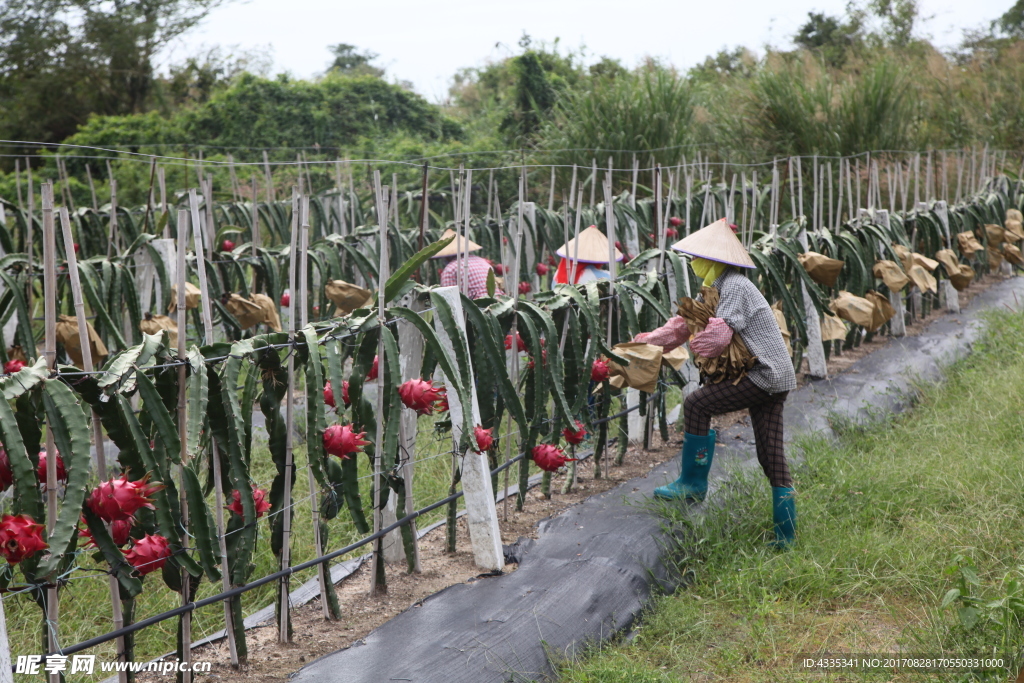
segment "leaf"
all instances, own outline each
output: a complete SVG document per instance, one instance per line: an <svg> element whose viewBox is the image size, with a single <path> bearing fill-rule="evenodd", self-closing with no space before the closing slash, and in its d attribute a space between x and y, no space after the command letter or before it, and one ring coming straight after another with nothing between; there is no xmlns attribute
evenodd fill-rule
<svg viewBox="0 0 1024 683"><path fill-rule="evenodd" d="M203 495L202 487L195 471L190 466L182 467L182 479L189 511L189 520L192 535L195 539L195 544L200 556L200 562L211 582L218 582L221 578L221 573L218 568L219 562L216 545L216 534L213 523L213 516Z"/></svg>
<svg viewBox="0 0 1024 683"><path fill-rule="evenodd" d="M157 335L144 334L142 343L128 348L117 354L106 363L103 373L97 382L98 386L109 395L116 393L130 393L135 390L137 370L152 364L153 358L166 348L167 332L163 330Z"/></svg>
<svg viewBox="0 0 1024 683"><path fill-rule="evenodd" d="M82 512L94 542L108 564L124 591L130 597L135 597L142 592L143 585L141 579L133 576L134 568L126 561L122 552L114 543L103 521L87 506L83 506Z"/></svg>
<svg viewBox="0 0 1024 683"><path fill-rule="evenodd" d="M385 303L390 302L397 295L411 275L419 269L421 265L453 241L456 236L434 242L415 254L390 276L385 284Z"/></svg>
<svg viewBox="0 0 1024 683"><path fill-rule="evenodd" d="M317 335L313 325L308 325L299 332L305 339L308 352L306 364L306 390L307 401L306 440L307 458L311 469L318 484L322 487L328 486L325 471L327 456L323 446L323 433L326 428L326 419L323 400L324 384ZM337 400L341 400L340 386L336 394Z"/></svg>
<svg viewBox="0 0 1024 683"><path fill-rule="evenodd" d="M139 372L137 376L137 382L144 409L156 428L157 434L154 440L159 460L175 464L180 464L180 454L181 446L177 429L169 414L155 385L145 373Z"/></svg>
<svg viewBox="0 0 1024 683"><path fill-rule="evenodd" d="M53 379L44 381L43 392L43 401L47 417L47 425L52 435L56 447L63 457L68 476L63 501L55 524L48 538L50 556L39 564L39 572L44 575L50 575L64 559L66 553L72 551L77 543L78 525L90 475L91 464L89 418L71 389L59 380Z"/></svg>
<svg viewBox="0 0 1024 683"><path fill-rule="evenodd" d="M44 518L44 508L35 467L27 452L21 433L18 427L18 421L7 400L1 400L0 405L0 433L4 447L7 452L13 476L15 493L14 500L16 513L28 515L40 523Z"/></svg>
<svg viewBox="0 0 1024 683"><path fill-rule="evenodd" d="M948 590L943 599L941 605L942 608L946 608L953 602L959 598L961 594L960 590L956 588Z"/></svg>
<svg viewBox="0 0 1024 683"><path fill-rule="evenodd" d="M27 365L18 372L0 377L0 389L3 393L4 400L12 400L26 393L43 381L49 376L49 369L44 356L39 356L31 367Z"/></svg>

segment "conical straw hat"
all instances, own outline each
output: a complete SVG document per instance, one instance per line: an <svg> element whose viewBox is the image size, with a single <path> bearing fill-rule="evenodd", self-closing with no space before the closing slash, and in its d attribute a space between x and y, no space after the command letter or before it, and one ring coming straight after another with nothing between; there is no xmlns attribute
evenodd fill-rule
<svg viewBox="0 0 1024 683"><path fill-rule="evenodd" d="M572 239L554 252L560 257L569 260L577 260L582 263L608 264L609 260L609 243L607 238L594 224L579 233L579 244L577 253L576 239ZM615 248L615 260L620 262L623 258L623 254Z"/></svg>
<svg viewBox="0 0 1024 683"><path fill-rule="evenodd" d="M748 253L728 224L725 219L720 219L672 245L673 249L690 255L739 267L748 268L756 267Z"/></svg>
<svg viewBox="0 0 1024 683"><path fill-rule="evenodd" d="M453 237L457 238L432 257L433 258L453 257L466 251L466 244L468 241L468 251L471 252L481 250L482 246L464 238L460 235L456 235L455 231L451 229L447 229L441 237L441 241Z"/></svg>

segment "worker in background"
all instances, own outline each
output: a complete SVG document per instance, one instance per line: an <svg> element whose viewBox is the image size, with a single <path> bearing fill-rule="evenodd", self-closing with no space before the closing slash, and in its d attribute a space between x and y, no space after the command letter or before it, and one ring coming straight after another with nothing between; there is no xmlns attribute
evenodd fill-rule
<svg viewBox="0 0 1024 683"><path fill-rule="evenodd" d="M607 237L595 226L591 225L585 230L581 231L577 239L572 239L554 252L561 258L553 280L557 284L580 284L610 278L610 274L607 269L609 262L609 245ZM616 248L614 254L615 261L621 261L624 255Z"/></svg>
<svg viewBox="0 0 1024 683"><path fill-rule="evenodd" d="M460 267L466 286L466 294L471 299L476 299L488 296L487 287L488 276L493 270L491 263L486 259L471 254L460 259L458 256L481 250L481 246L456 234L453 230L447 229L440 239L457 238L432 257L436 259L448 259L447 263L441 273L440 280L440 286L456 286L459 281L459 275ZM497 287L494 295L499 295L504 293Z"/></svg>

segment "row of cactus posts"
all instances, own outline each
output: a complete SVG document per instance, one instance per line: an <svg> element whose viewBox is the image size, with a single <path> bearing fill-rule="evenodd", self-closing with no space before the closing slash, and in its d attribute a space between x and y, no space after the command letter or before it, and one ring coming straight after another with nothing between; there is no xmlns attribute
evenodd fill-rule
<svg viewBox="0 0 1024 683"><path fill-rule="evenodd" d="M188 193L174 223L168 206L150 223L150 210L125 210L54 207L52 184L42 185L42 220L16 208L13 224L0 215L2 317L18 321L10 349L0 345L7 374L1 379L0 430L6 461L0 461L0 482L13 487L10 512L0 524L0 552L9 561L0 576L4 589L26 589L43 611L45 651L58 652L59 596L88 544L109 575L113 631L135 620L134 605L148 575L156 572L189 605L203 576L227 590L250 583L259 516L271 514L271 546L283 569L290 567L296 372L305 383L307 468L317 555L330 550L329 524L344 506L360 532L380 531L391 494L404 514L412 512L409 414L433 412L445 401L454 440L452 490L463 481L475 558L484 568L500 568L502 558L490 469L519 442L519 509L523 506L531 462L550 472L569 463L571 487L575 465L557 445L564 438L572 457L585 432L596 433L595 477L609 442L606 419L615 391L604 381L614 345L668 318L678 298L697 289L680 256L666 248L676 233L723 215L735 221L759 268L752 276L771 302L779 302L799 365L803 350L829 352L859 344L866 330L898 333L899 314L885 327L852 323L822 345L818 320L844 310L828 303L888 289L895 310L904 304L899 288L873 270L882 256L913 277L921 254L954 253L943 283L999 269L1003 259L1019 263L1021 182L990 176L962 203L916 202L912 211L895 211L899 177L885 190L878 159L867 164L867 208L854 217L851 177L860 182L847 159L838 164L852 219L842 222L843 193L834 217L830 167L814 160L811 204L804 204L800 165L788 175L794 220L778 224L784 188L776 163L769 183L713 183L708 165L655 174L653 198L637 200L635 166L632 192L613 195L612 169L605 175L602 204L585 206L574 178L562 212L528 203L525 171L520 175L518 200L503 214L489 178L486 215L473 216L472 171L459 176L452 220L430 226L426 203L414 230L401 230L396 187L373 183L374 220L355 210L355 193L309 197L296 190L291 202L213 204L211 187ZM541 287L546 257L585 221L596 223L633 255L608 285ZM432 288L430 257L444 245L439 232L449 226L485 246L512 297L472 301L456 290ZM253 408L258 405L265 418L277 475L269 492L256 489L251 477ZM338 280L377 284L372 300L341 315L329 315L325 286ZM223 601L232 664L247 659L240 594ZM36 348L31 317L35 275L42 270L43 353L34 361L14 358ZM664 396L653 403L629 391L629 401L647 415L646 429L628 435L648 442L656 414L667 437ZM810 251L844 263L827 287L810 275L801 261ZM362 451L371 460L372 520L366 520L355 460ZM317 572L325 618L339 618L340 608L323 564ZM150 311L173 301L176 318L154 334L140 333ZM283 576L277 598L280 639L289 640L288 576ZM182 661L190 658L191 610L179 616L178 649ZM399 342L413 329L423 354L411 367ZM924 315L931 298L917 299L930 284L913 279L911 312ZM379 538L371 571L375 592L386 588ZM417 567L412 526L400 532L410 571ZM107 439L119 449L117 477L107 473L104 444ZM143 260L150 286L139 286L127 267ZM116 644L122 659L133 658L133 634L124 634ZM264 311L246 325L235 297ZM36 229L42 232L42 267L32 263ZM288 330L280 330L276 300L287 309ZM187 344L188 310L200 344ZM364 386L368 378L377 379L376 406ZM687 376L666 370L668 379L684 387ZM65 263L57 267L59 220ZM594 385L601 385L599 401L587 408ZM95 448L98 483L91 476L91 448ZM621 437L630 432L625 414L618 422ZM272 331L253 335L248 329L263 324ZM437 392L435 369L448 392ZM59 362L60 347L75 365ZM532 360L520 368L520 349ZM15 566L27 583L16 585ZM190 229L194 254L186 254Z"/></svg>

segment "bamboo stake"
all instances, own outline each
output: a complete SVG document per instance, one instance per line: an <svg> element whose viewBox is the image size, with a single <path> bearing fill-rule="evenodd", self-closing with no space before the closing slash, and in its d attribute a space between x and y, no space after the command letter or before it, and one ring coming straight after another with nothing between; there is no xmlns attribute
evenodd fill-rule
<svg viewBox="0 0 1024 683"><path fill-rule="evenodd" d="M378 269L378 322L381 332L378 339L378 378L376 426L376 435L372 468L373 494L373 532L378 533L382 527L383 516L380 501L381 490L380 477L382 470L382 449L384 438L384 378L387 371L383 332L386 321L385 283L389 275L389 261L387 233L388 201L388 188L381 186L380 171L374 171L374 186L376 197L376 210L379 230L380 254ZM374 544L372 559L370 595L374 597L386 593L387 589L383 574L383 539L379 538Z"/></svg>
<svg viewBox="0 0 1024 683"><path fill-rule="evenodd" d="M251 194L252 198L251 213L251 241L253 258L258 258L258 251L261 247L261 237L259 224L258 195L257 177L254 174L251 179ZM257 275L255 267L253 270L251 290L256 293Z"/></svg>
<svg viewBox="0 0 1024 683"><path fill-rule="evenodd" d="M18 206L20 211L24 212L24 205L22 197L21 175L20 168L20 160L16 159L15 164L16 162L15 174L18 204Z"/></svg>
<svg viewBox="0 0 1024 683"><path fill-rule="evenodd" d="M98 202L94 181L91 172L90 166L86 163L86 170L91 196L93 209L97 212L99 211ZM20 198L20 191L19 193L19 200Z"/></svg>
<svg viewBox="0 0 1024 683"><path fill-rule="evenodd" d="M273 184L272 174L267 151L263 150L262 155L263 159L267 198L268 203L273 203L276 199L276 191Z"/></svg>
<svg viewBox="0 0 1024 683"><path fill-rule="evenodd" d="M164 167L162 165L157 167L157 174L160 196L160 208L161 212L166 214L168 212L166 190L166 180ZM170 238L170 218L169 215L162 231L162 238L166 239Z"/></svg>
<svg viewBox="0 0 1024 683"><path fill-rule="evenodd" d="M280 561L282 570L290 566L291 514L294 458L294 397L295 388L294 369L294 354L288 354L287 366L286 413L286 458L284 474L284 486L282 506L282 543ZM289 248L289 290L290 294L288 331L290 340L294 343L296 335L297 308L301 307L296 287L298 258L294 257L296 253L300 210L300 197L297 189L293 187L292 204L292 215ZM282 643L291 643L290 626L289 578L285 576L279 580L279 605L278 640Z"/></svg>
<svg viewBox="0 0 1024 683"><path fill-rule="evenodd" d="M512 344L514 351L512 355L512 378L514 387L518 387L519 373L519 360L517 340L517 332L519 293L518 282L520 267L524 214L525 168L520 173L519 192L516 232L514 236L514 256L512 284L513 307ZM521 463L519 474L519 487L516 499L516 509L521 512L524 508L526 491L529 475L529 460L525 458ZM574 177L576 169L574 165Z"/></svg>
<svg viewBox="0 0 1024 683"><path fill-rule="evenodd" d="M30 159L26 157L27 192L28 219L27 224L26 239L27 273L29 274L27 304L30 316L34 313L33 299L34 297L34 286L32 280L34 256L34 215L35 205L33 175L31 169Z"/></svg>
<svg viewBox="0 0 1024 683"><path fill-rule="evenodd" d="M87 325L84 302L78 269L70 220L67 209L61 208L60 217L73 301L79 333L79 339L83 363L83 370L87 373L93 372L94 368ZM93 410L92 420L98 475L101 482L106 482L108 477L105 457L104 438L99 415ZM124 624L118 581L111 573L108 577L112 608L113 626L114 630L119 630ZM117 661L125 661L125 638L120 636L117 640ZM119 683L127 682L127 672L118 672Z"/></svg>
<svg viewBox="0 0 1024 683"><path fill-rule="evenodd" d="M109 233L107 256L109 257L113 255L115 248L115 243L119 238L117 214L117 181L111 177L109 181L110 193Z"/></svg>
<svg viewBox="0 0 1024 683"><path fill-rule="evenodd" d="M549 195L548 208L547 206L549 212L553 211L554 206L555 194L555 167L556 166L552 165L551 169L550 190ZM493 174L493 170L491 173Z"/></svg>
<svg viewBox="0 0 1024 683"><path fill-rule="evenodd" d="M48 369L55 370L56 362L56 279L54 207L52 184L44 182L41 187L43 231L44 311L44 354ZM57 519L57 458L52 426L46 430L46 469L47 531L49 536L54 532ZM47 590L46 610L48 643L49 652L58 652L57 634L59 627L58 591L54 574L46 578L51 585ZM49 674L50 683L59 683L61 679L60 673Z"/></svg>

